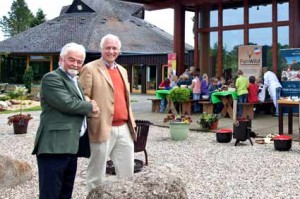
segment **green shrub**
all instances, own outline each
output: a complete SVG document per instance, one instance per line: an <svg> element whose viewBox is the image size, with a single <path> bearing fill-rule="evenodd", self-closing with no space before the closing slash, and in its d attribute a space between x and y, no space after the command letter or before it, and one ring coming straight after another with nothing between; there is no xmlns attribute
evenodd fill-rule
<svg viewBox="0 0 300 199"><path fill-rule="evenodd" d="M7 95L3 96L1 96L0 99L0 101L4 101L12 99L11 98L11 97Z"/></svg>
<svg viewBox="0 0 300 199"><path fill-rule="evenodd" d="M31 66L29 66L25 71L23 77L23 81L25 86L28 91L28 93L31 93L31 88L33 80L33 71Z"/></svg>
<svg viewBox="0 0 300 199"><path fill-rule="evenodd" d="M175 88L171 90L170 94L170 98L173 102L177 102L180 103L188 101L190 98L191 93L189 89L187 88L182 88L178 87L180 88Z"/></svg>

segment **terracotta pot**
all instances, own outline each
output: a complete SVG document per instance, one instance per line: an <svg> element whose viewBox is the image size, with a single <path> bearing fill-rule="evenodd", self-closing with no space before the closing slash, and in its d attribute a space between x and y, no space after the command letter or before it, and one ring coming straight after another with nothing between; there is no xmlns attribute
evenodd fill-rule
<svg viewBox="0 0 300 199"><path fill-rule="evenodd" d="M217 121L213 123L212 122L211 128L210 126L209 130L214 130L218 128L218 121Z"/></svg>
<svg viewBox="0 0 300 199"><path fill-rule="evenodd" d="M26 134L27 132L28 125L28 121L25 121L23 125L19 125L19 124L18 122L14 122L13 125L14 130L14 134Z"/></svg>

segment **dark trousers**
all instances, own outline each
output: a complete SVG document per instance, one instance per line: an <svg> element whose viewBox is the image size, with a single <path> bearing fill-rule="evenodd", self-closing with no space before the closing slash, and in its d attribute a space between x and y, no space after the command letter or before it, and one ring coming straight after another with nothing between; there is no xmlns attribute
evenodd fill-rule
<svg viewBox="0 0 300 199"><path fill-rule="evenodd" d="M40 191L39 199L70 199L72 196L73 187L77 168L77 156L69 154L43 154L37 156L38 171L39 177L39 193Z"/></svg>

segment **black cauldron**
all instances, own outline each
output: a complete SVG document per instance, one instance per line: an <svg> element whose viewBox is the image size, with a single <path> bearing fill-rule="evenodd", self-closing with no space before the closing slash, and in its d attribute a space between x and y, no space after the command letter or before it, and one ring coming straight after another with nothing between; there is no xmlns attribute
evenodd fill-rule
<svg viewBox="0 0 300 199"><path fill-rule="evenodd" d="M222 143L227 143L231 141L232 139L232 130L230 129L221 129L217 131L216 132L216 138L217 142Z"/></svg>
<svg viewBox="0 0 300 199"><path fill-rule="evenodd" d="M286 135L280 135L275 137L274 138L274 147L276 150L283 151L287 151L291 149L292 145L292 138L290 136Z"/></svg>

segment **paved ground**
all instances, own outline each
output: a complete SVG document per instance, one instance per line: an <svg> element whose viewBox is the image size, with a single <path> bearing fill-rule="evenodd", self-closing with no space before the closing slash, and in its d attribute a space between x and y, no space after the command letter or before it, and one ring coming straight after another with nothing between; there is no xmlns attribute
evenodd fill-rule
<svg viewBox="0 0 300 199"><path fill-rule="evenodd" d="M163 118L167 115L164 113L155 113L151 112L151 101L146 99L152 98L156 97L154 95L150 95L132 94L131 96L132 104L132 108L136 119L149 120L157 126L168 127L168 123L163 123ZM254 119L252 121L252 130L260 136L264 137L270 133L274 134L278 134L278 118L271 115L263 114L256 114ZM233 128L233 123L232 119L228 118L223 118L219 120L219 125L218 129L223 128ZM299 140L299 134L298 117L293 117L293 140ZM190 130L201 131L200 125L196 122L200 114L192 114L193 121L190 126ZM287 127L287 116L284 116L284 133L286 134L288 130Z"/></svg>

